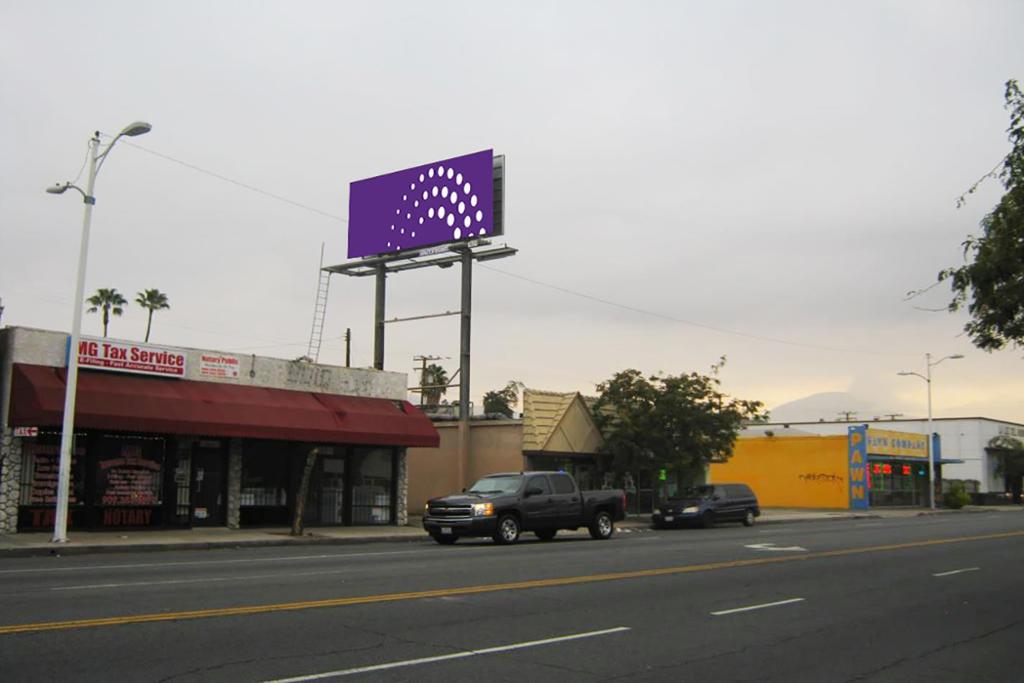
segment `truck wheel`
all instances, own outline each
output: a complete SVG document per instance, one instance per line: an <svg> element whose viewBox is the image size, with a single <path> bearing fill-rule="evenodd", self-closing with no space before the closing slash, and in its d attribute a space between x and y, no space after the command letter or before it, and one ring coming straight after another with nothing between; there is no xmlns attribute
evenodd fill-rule
<svg viewBox="0 0 1024 683"><path fill-rule="evenodd" d="M599 511L594 517L589 527L590 534L593 539L606 540L612 537L614 530L614 523L610 514L605 511Z"/></svg>
<svg viewBox="0 0 1024 683"><path fill-rule="evenodd" d="M520 524L517 518L512 515L504 515L499 519L496 531L493 536L493 540L499 544L512 544L517 541L521 530Z"/></svg>
<svg viewBox="0 0 1024 683"><path fill-rule="evenodd" d="M538 530L533 533L542 541L548 541L553 540L557 533L557 530L553 529L546 529L542 530Z"/></svg>
<svg viewBox="0 0 1024 683"><path fill-rule="evenodd" d="M715 523L715 517L713 512L709 511L705 511L701 516L701 526L704 528L710 528L714 527Z"/></svg>
<svg viewBox="0 0 1024 683"><path fill-rule="evenodd" d="M455 536L441 536L440 533L431 533L430 538L438 543L443 546L454 546L455 542L459 540L459 537Z"/></svg>
<svg viewBox="0 0 1024 683"><path fill-rule="evenodd" d="M753 526L755 523L755 516L753 510L749 509L745 512L743 520L743 525L749 527Z"/></svg>

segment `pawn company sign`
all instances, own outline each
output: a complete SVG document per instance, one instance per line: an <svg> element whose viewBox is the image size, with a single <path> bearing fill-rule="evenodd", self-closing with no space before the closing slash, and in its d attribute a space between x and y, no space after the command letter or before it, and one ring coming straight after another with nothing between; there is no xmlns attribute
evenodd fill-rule
<svg viewBox="0 0 1024 683"><path fill-rule="evenodd" d="M180 351L168 348L115 340L81 337L78 352L79 365L83 367L138 374L183 378L186 371L186 355Z"/></svg>

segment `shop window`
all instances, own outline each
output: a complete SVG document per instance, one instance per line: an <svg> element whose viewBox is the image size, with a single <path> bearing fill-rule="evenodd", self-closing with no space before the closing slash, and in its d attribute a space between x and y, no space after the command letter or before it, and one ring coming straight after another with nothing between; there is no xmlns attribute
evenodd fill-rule
<svg viewBox="0 0 1024 683"><path fill-rule="evenodd" d="M158 506L162 502L164 450L164 439L154 438L103 435L98 441L98 451L95 461L96 484L93 490L94 503L106 507Z"/></svg>
<svg viewBox="0 0 1024 683"><path fill-rule="evenodd" d="M59 434L55 437L48 435L39 437L36 443L24 443L22 450L22 468L20 498L20 506L52 506L56 504L59 473ZM84 504L85 458L85 448L77 444L72 455L70 476L71 486L69 501L69 506L80 506ZM84 442L84 436L78 434L75 440Z"/></svg>
<svg viewBox="0 0 1024 683"><path fill-rule="evenodd" d="M244 445L240 502L240 507L284 507L288 505L289 467L289 446L282 443L266 441L248 441Z"/></svg>
<svg viewBox="0 0 1024 683"><path fill-rule="evenodd" d="M392 523L393 457L393 448L355 448L351 457L352 496L352 521L353 525L386 524Z"/></svg>

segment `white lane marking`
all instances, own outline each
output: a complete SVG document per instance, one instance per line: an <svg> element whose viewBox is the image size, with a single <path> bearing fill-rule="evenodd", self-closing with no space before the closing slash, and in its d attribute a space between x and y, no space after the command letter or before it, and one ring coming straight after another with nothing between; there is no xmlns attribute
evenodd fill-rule
<svg viewBox="0 0 1024 683"><path fill-rule="evenodd" d="M719 616L743 612L790 604L804 601L804 598L794 598L785 600L751 606L737 608L712 612L710 614L714 616Z"/></svg>
<svg viewBox="0 0 1024 683"><path fill-rule="evenodd" d="M938 573L932 573L933 577L942 577L980 570L980 567L970 567L961 569Z"/></svg>
<svg viewBox="0 0 1024 683"><path fill-rule="evenodd" d="M517 650L557 643L619 633L632 630L628 627L617 627L608 629L525 642L476 650L469 650L443 655L393 662L388 663L301 676L263 681L263 683L293 683L339 677L431 663Z"/></svg>
<svg viewBox="0 0 1024 683"><path fill-rule="evenodd" d="M800 546L796 546L776 547L774 543L762 543L756 544L745 545L744 547L755 550L764 551L777 551L800 552L807 552L807 549Z"/></svg>
<svg viewBox="0 0 1024 683"><path fill-rule="evenodd" d="M185 566L197 566L246 563L265 562L283 562L322 559L337 559L371 557L420 553L425 550L414 550L355 553L341 553L295 556L259 557L242 559L185 561L157 563L141 563L110 565L81 565L77 566L0 570L0 575L30 573L72 572L93 570L122 569Z"/></svg>

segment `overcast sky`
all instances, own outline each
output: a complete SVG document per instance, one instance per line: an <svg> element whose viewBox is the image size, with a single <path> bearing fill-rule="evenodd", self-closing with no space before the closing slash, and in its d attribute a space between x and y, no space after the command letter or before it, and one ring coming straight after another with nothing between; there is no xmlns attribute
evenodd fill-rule
<svg viewBox="0 0 1024 683"><path fill-rule="evenodd" d="M92 130L113 134L136 118L152 122L152 132L115 148L97 181L86 291L114 286L128 297L153 286L168 294L172 310L156 314L151 342L293 358L306 352L322 241L329 264L345 261L350 181L486 148L507 156L507 241L519 255L477 266L474 276L473 396L516 378L537 389L592 392L596 383L629 366L652 372L703 371L725 354L724 389L773 407L820 392L850 392L850 407L805 416L832 418L836 410L925 415L925 382L895 375L900 370L924 371L924 353L967 355L934 369L936 416L978 415L1024 422L1024 351L976 351L962 332L965 317L927 310L949 302L944 284L908 303L905 293L932 284L940 268L961 263L961 243L1002 194L990 181L959 211L954 200L1008 152L1002 84L1024 76L1024 4L1017 2L631 2L627 3L49 2L0 1L0 123L4 161L0 166L0 286L4 324L69 330L83 207L75 195L49 196L45 186L77 177ZM352 328L354 365L372 365L373 279L333 277L321 361L343 363L342 333ZM386 369L411 372L414 354L442 355L451 373L458 367L458 317L388 325ZM457 309L459 268L402 273L389 279L389 319ZM111 336L142 340L147 316L135 304L111 324ZM200 172L195 167L287 199L307 209ZM99 316L86 315L84 333L100 335Z"/></svg>

